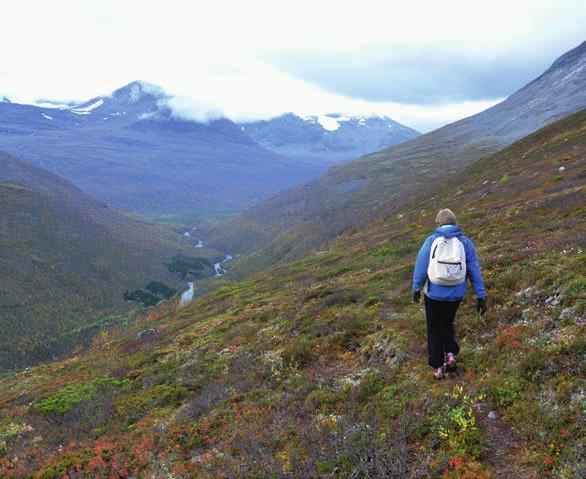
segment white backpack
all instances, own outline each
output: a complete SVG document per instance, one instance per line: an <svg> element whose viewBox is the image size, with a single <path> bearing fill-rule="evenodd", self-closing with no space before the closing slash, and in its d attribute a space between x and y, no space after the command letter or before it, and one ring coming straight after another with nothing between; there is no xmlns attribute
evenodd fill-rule
<svg viewBox="0 0 586 479"><path fill-rule="evenodd" d="M463 283L466 279L466 256L464 246L462 242L456 237L448 238L441 236L435 239L431 245L430 258L427 273L430 282L437 285L451 286Z"/></svg>

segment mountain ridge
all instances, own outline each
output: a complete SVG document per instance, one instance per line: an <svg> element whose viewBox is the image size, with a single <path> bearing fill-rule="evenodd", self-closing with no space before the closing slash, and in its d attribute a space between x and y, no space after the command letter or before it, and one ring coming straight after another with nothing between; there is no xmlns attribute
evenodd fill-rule
<svg viewBox="0 0 586 479"><path fill-rule="evenodd" d="M497 151L519 138L560 117L586 107L586 50L583 44L555 61L547 71L500 103L486 110L385 150L367 155L357 160L333 166L321 177L278 194L223 223L209 226L207 230L208 241L230 251L253 253L241 266L243 271L262 269L282 259L292 259L322 245L342 232L365 224L384 214L389 209L406 202L422 188L439 177L453 175L467 165Z"/></svg>
<svg viewBox="0 0 586 479"><path fill-rule="evenodd" d="M341 113L334 113L319 115L300 116L293 113L286 113L271 119L240 124L245 132L261 145L271 150L284 155L314 158L331 163L342 160L355 159L363 155L419 136L418 132L395 121L388 116L372 115L349 115Z"/></svg>

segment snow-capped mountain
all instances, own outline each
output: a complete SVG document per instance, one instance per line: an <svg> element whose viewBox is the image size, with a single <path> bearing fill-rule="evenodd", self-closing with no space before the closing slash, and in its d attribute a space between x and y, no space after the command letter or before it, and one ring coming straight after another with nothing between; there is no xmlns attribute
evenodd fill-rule
<svg viewBox="0 0 586 479"><path fill-rule="evenodd" d="M93 196L127 210L152 215L183 213L198 213L204 215L223 215L240 211L258 201L294 184L311 178L325 171L324 165L281 156L262 147L243 132L240 126L225 118L203 123L175 118L166 104L167 96L162 90L143 82L134 82L106 96L101 96L71 107L63 108L49 108L11 103L0 103L0 149L62 176Z"/></svg>
<svg viewBox="0 0 586 479"><path fill-rule="evenodd" d="M73 113L79 115L94 115L94 117L102 115L102 118L115 119L118 117L127 117L131 120L147 118L158 112L166 110L165 101L170 98L163 89L155 85L142 81L135 81L115 91L111 95L96 97L84 103L70 107L68 110Z"/></svg>
<svg viewBox="0 0 586 479"><path fill-rule="evenodd" d="M318 158L328 161L337 161L357 158L361 156L402 142L419 136L418 132L384 116L353 116L336 113L323 115L301 116L289 113L269 120L241 124L244 131L260 144L268 149L287 156L313 158Z"/></svg>
<svg viewBox="0 0 586 479"><path fill-rule="evenodd" d="M65 178L95 197L124 209L150 215L184 212L221 215L238 212L279 191L323 173L330 164L390 145L418 134L387 118L353 118L337 115L301 118L291 115L253 124L239 125L225 118L204 123L176 118L168 104L169 96L160 87L141 81L135 81L107 95L96 97L76 105L56 108L0 102L0 149L18 156Z"/></svg>

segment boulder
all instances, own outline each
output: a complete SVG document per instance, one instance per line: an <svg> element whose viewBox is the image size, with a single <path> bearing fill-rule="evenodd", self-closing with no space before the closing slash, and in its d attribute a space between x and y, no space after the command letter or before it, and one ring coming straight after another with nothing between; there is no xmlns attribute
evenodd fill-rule
<svg viewBox="0 0 586 479"><path fill-rule="evenodd" d="M136 338L139 340L143 340L159 333L159 332L157 328L148 328L137 333L137 334Z"/></svg>

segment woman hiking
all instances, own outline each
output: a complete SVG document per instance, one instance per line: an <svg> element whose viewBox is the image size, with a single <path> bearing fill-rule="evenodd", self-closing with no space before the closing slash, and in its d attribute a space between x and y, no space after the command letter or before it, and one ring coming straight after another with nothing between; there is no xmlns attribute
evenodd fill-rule
<svg viewBox="0 0 586 479"><path fill-rule="evenodd" d="M454 319L461 300L466 293L468 277L471 282L477 298L477 310L482 316L486 311L486 293L481 272L473 242L463 234L457 223L456 215L449 209L441 209L436 216L437 229L424 242L418 254L414 270L412 287L413 291L413 302L418 303L423 289L427 325L428 363L432 368L435 378L440 379L444 377L445 372L454 372L456 368L456 357L460 348L455 338Z"/></svg>

